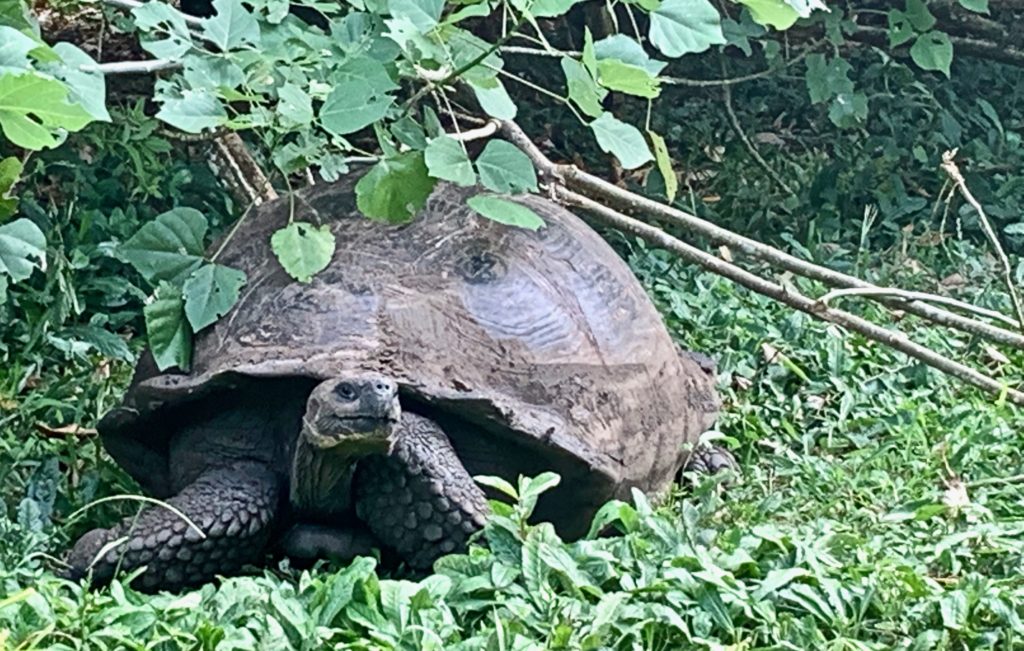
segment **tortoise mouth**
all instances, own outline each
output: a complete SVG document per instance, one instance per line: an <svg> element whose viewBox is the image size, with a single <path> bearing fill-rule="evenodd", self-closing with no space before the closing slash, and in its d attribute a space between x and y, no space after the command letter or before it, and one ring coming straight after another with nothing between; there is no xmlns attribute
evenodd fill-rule
<svg viewBox="0 0 1024 651"><path fill-rule="evenodd" d="M307 428L306 436L315 446L323 449L336 448L368 448L383 450L389 449L399 418L394 413L381 416L354 415L341 415L333 414L319 419L314 425Z"/></svg>

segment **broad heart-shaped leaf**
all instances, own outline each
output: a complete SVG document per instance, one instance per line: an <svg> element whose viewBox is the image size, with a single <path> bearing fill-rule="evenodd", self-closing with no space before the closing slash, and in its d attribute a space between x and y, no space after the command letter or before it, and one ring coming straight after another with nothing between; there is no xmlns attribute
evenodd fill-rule
<svg viewBox="0 0 1024 651"><path fill-rule="evenodd" d="M821 53L815 53L807 56L807 72L805 77L811 101L815 103L821 103L841 94L848 94L853 92L855 86L848 76L853 67L844 59L837 57L829 61Z"/></svg>
<svg viewBox="0 0 1024 651"><path fill-rule="evenodd" d="M530 191L536 191L537 187L536 171L529 157L513 144L502 139L493 139L487 143L483 151L477 158L476 163L482 185L491 190L502 193L514 193Z"/></svg>
<svg viewBox="0 0 1024 651"><path fill-rule="evenodd" d="M462 144L447 134L430 141L427 145L424 153L426 165L431 176L435 178L447 180L462 186L472 186L476 181L476 175L471 162Z"/></svg>
<svg viewBox="0 0 1024 651"><path fill-rule="evenodd" d="M180 207L161 214L155 220L144 225L118 249L120 257L134 266L147 281L155 285L162 281L181 282L204 262L203 241L208 228L207 219L198 211L192 208Z"/></svg>
<svg viewBox="0 0 1024 651"><path fill-rule="evenodd" d="M6 68L11 68L10 72L19 72L29 68L30 64L28 53L40 45L36 41L12 27L0 25L0 72Z"/></svg>
<svg viewBox="0 0 1024 651"><path fill-rule="evenodd" d="M950 75L950 67L954 53L953 46L948 36L943 32L933 31L919 36L910 49L911 57L915 63L923 69L927 70L942 71L948 78Z"/></svg>
<svg viewBox="0 0 1024 651"><path fill-rule="evenodd" d="M673 203L678 189L678 179L672 167L672 162L664 138L652 130L648 130L648 134L654 146L655 159L660 173L664 181L668 203Z"/></svg>
<svg viewBox="0 0 1024 651"><path fill-rule="evenodd" d="M191 367L192 344L192 334L184 310L184 302L179 289L167 283L162 283L154 294L153 299L143 310L149 345L158 368L163 371L176 366L185 372Z"/></svg>
<svg viewBox="0 0 1024 651"><path fill-rule="evenodd" d="M276 110L283 120L294 125L306 125L312 122L314 116L311 97L304 90L295 84L285 83L278 91L278 102Z"/></svg>
<svg viewBox="0 0 1024 651"><path fill-rule="evenodd" d="M93 119L81 105L67 103L68 88L59 81L32 73L14 74L0 72L0 127L7 138L15 145L27 149L37 150L54 146L59 143L53 132L58 129L77 132Z"/></svg>
<svg viewBox="0 0 1024 651"><path fill-rule="evenodd" d="M411 151L381 160L366 174L360 179L355 188L358 209L369 218L395 223L407 222L421 209L435 186L436 180L430 177L422 152Z"/></svg>
<svg viewBox="0 0 1024 651"><path fill-rule="evenodd" d="M668 63L651 59L641 44L631 37L621 34L615 34L593 44L594 55L598 61L608 59L615 59L628 64L642 68L654 76L658 76Z"/></svg>
<svg viewBox="0 0 1024 651"><path fill-rule="evenodd" d="M650 99L656 98L660 93L660 82L645 69L613 59L607 59L598 61L599 79L601 85L608 89Z"/></svg>
<svg viewBox="0 0 1024 651"><path fill-rule="evenodd" d="M405 17L423 34L437 26L444 4L444 0L388 0L388 8L391 15Z"/></svg>
<svg viewBox="0 0 1024 651"><path fill-rule="evenodd" d="M241 271L222 265L210 263L204 265L192 273L185 282L182 290L185 303L185 312L193 331L198 332L215 322L229 311L239 299L240 289L246 284L246 275Z"/></svg>
<svg viewBox="0 0 1024 651"><path fill-rule="evenodd" d="M607 95L608 91L598 85L584 64L568 57L562 57L561 66L566 78L568 97L585 113L591 117L599 117L603 111L601 103Z"/></svg>
<svg viewBox="0 0 1024 651"><path fill-rule="evenodd" d="M537 230L545 225L544 220L533 210L527 206L498 196L481 194L467 199L467 205L485 218L504 224L533 230Z"/></svg>
<svg viewBox="0 0 1024 651"><path fill-rule="evenodd" d="M472 81L470 84L481 107L487 114L498 119L511 120L517 116L517 106L511 98L500 80L496 78L487 79Z"/></svg>
<svg viewBox="0 0 1024 651"><path fill-rule="evenodd" d="M275 232L271 239L272 250L286 272L300 282L307 283L330 263L335 251L336 242L333 234L327 225L315 226L307 222L294 222Z"/></svg>
<svg viewBox="0 0 1024 651"><path fill-rule="evenodd" d="M697 53L705 51L712 45L726 43L722 32L719 13L708 0L664 0L658 8L650 14L650 24L649 35L652 43L667 56L678 57L688 53Z"/></svg>
<svg viewBox="0 0 1024 651"><path fill-rule="evenodd" d="M215 15L202 21L204 36L224 51L235 49L244 44L258 45L260 41L260 33L259 26L254 16L248 12L239 0L213 0Z"/></svg>
<svg viewBox="0 0 1024 651"><path fill-rule="evenodd" d="M368 57L363 56L348 61L330 80L335 86L321 107L319 116L321 123L326 130L337 135L346 135L360 130L376 122L384 117L394 100L389 93L397 87L382 64Z"/></svg>
<svg viewBox="0 0 1024 651"><path fill-rule="evenodd" d="M97 65L95 61L85 52L73 44L61 42L54 45L53 50L61 57L63 65L49 67L52 73L67 84L70 91L70 99L84 108L94 120L110 122L110 116L106 107L106 91L105 76L99 72L88 72L89 67Z"/></svg>
<svg viewBox="0 0 1024 651"><path fill-rule="evenodd" d="M161 109L157 112L156 117L181 130L190 133L199 133L206 128L213 128L221 125L227 121L227 113L220 101L207 89L187 90L182 91L182 97L178 98L173 97L164 99Z"/></svg>
<svg viewBox="0 0 1024 651"><path fill-rule="evenodd" d="M753 19L757 24L774 27L779 30L785 30L792 26L800 17L799 13L789 4L783 0L736 0L740 4L746 6L750 11Z"/></svg>
<svg viewBox="0 0 1024 651"><path fill-rule="evenodd" d="M0 276L8 275L16 282L27 279L35 268L45 269L45 253L46 241L43 232L32 222L27 219L20 219L0 226Z"/></svg>
<svg viewBox="0 0 1024 651"><path fill-rule="evenodd" d="M640 131L635 127L620 121L609 113L605 113L594 121L590 125L602 150L615 156L625 169L634 169L653 159L652 155Z"/></svg>

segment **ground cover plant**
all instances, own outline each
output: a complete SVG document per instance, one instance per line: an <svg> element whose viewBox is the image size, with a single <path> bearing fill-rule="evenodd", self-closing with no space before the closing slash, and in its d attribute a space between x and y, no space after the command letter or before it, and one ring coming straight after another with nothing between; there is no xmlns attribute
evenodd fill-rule
<svg viewBox="0 0 1024 651"><path fill-rule="evenodd" d="M593 527L615 526L623 535L563 543L546 524L527 524L530 502L555 478L542 476L513 487L515 507L498 508L480 543L467 554L443 559L427 578L379 571L372 559L299 571L286 564L182 594L141 595L119 581L93 593L55 576L58 556L83 530L134 512L136 503L101 499L138 490L102 452L90 428L118 399L146 335L177 363L187 354L180 338L164 337L146 310L162 298L177 302L175 332L211 318L187 314L188 292L122 248L162 215L201 214L207 241L237 220L245 201L208 162L213 143L179 138L174 128L238 128L279 192L301 182L310 164L329 177L356 154L380 166L382 187L409 151L420 152L427 172L487 174L486 144L462 149L437 136L417 150L417 127L384 110L382 123L339 141L328 127L349 114L338 109L314 125L299 118L316 81L244 89L252 94L284 92L271 115L256 101L239 112L239 91L189 86L215 71L210 52L186 47L174 17L141 22L150 56L188 59L151 91L117 87L124 100L89 101L73 77L11 37L0 49L0 85L39 77L69 85L67 109L19 140L10 124L24 126L0 94L0 122L6 136L0 208L0 346L0 647L15 649L683 649L1024 649L1024 416L1006 397L983 392L861 335L792 310L635 237L597 224L642 280L680 344L714 355L725 406L716 433L740 458L744 474L724 490L714 477L654 508L639 494L633 504L609 504ZM721 7L723 47L705 28L708 52L677 59L666 72L650 59L667 54L640 15L638 31L655 42L643 59L620 40L600 46L598 86L563 59L507 58L508 71L526 83L507 83L520 123L552 159L570 161L715 222L803 257L877 284L949 295L1010 316L1014 311L1000 261L970 205L947 197L941 155L958 147L967 183L985 209L1009 258L1013 284L1023 281L1024 73L1012 62L961 56L973 15L1012 31L1020 5L991 2L909 2L897 8L841 5L806 17L782 37L760 11L815 3L743 3ZM918 342L1015 387L1021 380L1021 351L929 324L918 317L849 295L837 303L880 324L897 324ZM539 89L559 88L589 117L587 93L613 93L601 106L648 138L651 158L632 166L635 144L619 149ZM243 8L222 35L248 34L244 15L283 17L287 5L264 2ZM822 284L752 263L747 266L811 296L828 291ZM533 36L565 51L585 49L586 42L564 42L539 12ZM316 273L316 254L294 259L296 274ZM107 10L109 32L127 29L124 13ZM20 31L24 14L4 10L0 24ZM743 83L701 86L695 79L751 77ZM658 99L646 113L652 80L671 77L679 83L657 82ZM690 238L725 259L740 253ZM62 2L47 9L72 16L83 8ZM662 137L673 172L658 163ZM673 15L671 2L642 9ZM60 47L61 60L88 65ZM237 56L253 57L243 38ZM887 41L869 40L881 28Z"/></svg>

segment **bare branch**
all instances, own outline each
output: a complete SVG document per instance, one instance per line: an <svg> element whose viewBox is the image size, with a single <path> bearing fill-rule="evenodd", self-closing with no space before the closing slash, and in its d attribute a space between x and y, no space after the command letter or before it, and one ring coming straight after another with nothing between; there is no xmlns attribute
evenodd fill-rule
<svg viewBox="0 0 1024 651"><path fill-rule="evenodd" d="M943 304L1003 322L1012 327L1017 327L1017 321L999 312L980 307L954 298L944 296L889 287L877 287L875 288L852 288L832 290L818 299L824 305L835 299L848 296L881 297L879 296L893 297L908 301L918 301Z"/></svg>
<svg viewBox="0 0 1024 651"><path fill-rule="evenodd" d="M947 174L963 197L976 212L983 229L993 248L1003 268L1004 278L1007 288L1015 309L1018 321L1017 326L1024 330L1024 310L1014 282L1012 266L995 232L982 207L967 187L966 182L954 160L958 150L954 149L943 154L941 167Z"/></svg>
<svg viewBox="0 0 1024 651"><path fill-rule="evenodd" d="M867 338L899 351L934 368L996 395L1004 395L1015 404L1024 405L1024 393L1012 388L970 367L950 359L933 350L912 341L903 332L887 329L855 315L825 306L790 287L779 285L677 239L658 228L622 214L591 199L555 184L551 188L555 199L587 211L606 224L640 237L652 245L671 251L683 259L793 308L858 333Z"/></svg>
<svg viewBox="0 0 1024 651"><path fill-rule="evenodd" d="M876 288L876 286L856 277L808 262L758 241L745 237L678 209L630 192L600 178L586 173L571 165L556 165L544 155L518 125L510 121L502 121L502 132L531 158L542 177L550 181L561 181L571 189L593 195L618 206L627 212L639 212L682 227L694 233L707 237L718 244L725 244L737 251L802 276L816 280L832 287L849 288ZM906 301L879 295L879 301L895 309L901 309L938 324L963 331L1001 344L1024 350L1024 338L1021 334L969 318L920 301Z"/></svg>
<svg viewBox="0 0 1024 651"><path fill-rule="evenodd" d="M231 132L217 138L214 142L218 158L223 166L220 177L230 189L234 191L242 205L259 205L264 202L277 199L278 195L265 174L253 158L241 137L237 133Z"/></svg>
<svg viewBox="0 0 1024 651"><path fill-rule="evenodd" d="M79 68L84 72L98 72L106 75L129 74L148 74L160 71L180 68L182 63L165 59L152 59L154 60L109 62L95 65L84 65Z"/></svg>

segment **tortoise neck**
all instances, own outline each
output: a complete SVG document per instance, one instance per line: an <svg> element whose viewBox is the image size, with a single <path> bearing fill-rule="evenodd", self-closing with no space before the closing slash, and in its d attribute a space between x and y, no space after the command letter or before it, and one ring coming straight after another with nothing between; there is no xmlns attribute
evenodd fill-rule
<svg viewBox="0 0 1024 651"><path fill-rule="evenodd" d="M298 514L315 514L319 517L328 517L345 512L351 507L351 482L359 454L354 454L342 447L327 449L318 448L309 443L304 430L298 438L292 460L290 488L290 503Z"/></svg>

